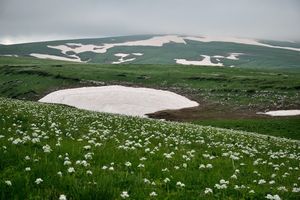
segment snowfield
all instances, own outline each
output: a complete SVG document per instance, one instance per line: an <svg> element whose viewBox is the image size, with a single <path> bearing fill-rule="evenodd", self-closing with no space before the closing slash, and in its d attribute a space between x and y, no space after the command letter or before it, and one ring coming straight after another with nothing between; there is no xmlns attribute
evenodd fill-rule
<svg viewBox="0 0 300 200"><path fill-rule="evenodd" d="M114 64L120 64L125 62L129 62L134 60L137 58L132 58L126 59L124 59L130 55L131 54L122 53L118 53L113 55L117 56L115 57L119 57L118 61L115 61L111 63ZM142 56L144 54L140 53L132 53L132 55L138 56Z"/></svg>
<svg viewBox="0 0 300 200"><path fill-rule="evenodd" d="M102 53L106 53L108 49L118 46L149 46L160 47L164 45L165 44L172 42L177 43L181 43L186 44L185 40L182 37L174 35L167 35L165 36L156 36L149 39L136 41L131 41L120 43L112 43L100 45L94 45L90 44L86 45L78 43L67 43L66 45L62 45L54 46L48 45L49 48L52 48L60 50L64 55L68 51L72 51L78 54L78 53L87 52Z"/></svg>
<svg viewBox="0 0 300 200"><path fill-rule="evenodd" d="M300 48L288 47L278 46L266 44L262 43L257 40L253 39L242 38L230 37L211 37L205 36L203 37L184 37L185 40L189 40L203 42L227 42L241 44L253 45L266 47L273 48L284 49L294 51L300 51Z"/></svg>
<svg viewBox="0 0 300 200"><path fill-rule="evenodd" d="M166 44L170 43L174 43L186 45L187 41L210 42L225 42L241 44L261 46L264 47L282 49L294 51L300 51L300 48L277 46L263 43L257 40L251 39L242 38L226 37L211 37L191 36L169 35L163 35L161 36L154 36L148 39L132 41L122 42L117 43L112 40L112 43L105 43L96 45L94 44L68 43L60 45L55 46L49 45L46 47L50 48L60 50L63 55L70 56L66 52L72 52L78 55L78 54L86 52L91 52L100 54L104 54L110 49L116 47L135 47L139 46L142 47L161 47ZM203 62L195 61L190 61L183 59L177 59L179 64L194 65L201 65L220 66L224 65L220 63L215 64L210 62L210 58L205 57ZM219 58L224 58L234 60L239 60L238 56L242 55L244 53L230 53L228 57L216 55L212 57ZM136 59L132 59L124 60L124 57L117 61L113 62L113 64L119 64L125 62L130 62ZM55 59L62 60L64 57L52 56L51 59ZM142 53L130 53L135 56L140 56L145 55ZM80 62L79 56L73 55L74 59ZM36 55L42 57L46 57L43 55ZM50 58L50 55L47 55L47 58ZM202 64L207 63L209 64Z"/></svg>
<svg viewBox="0 0 300 200"><path fill-rule="evenodd" d="M65 57L50 55L46 54L32 53L29 55L31 56L42 59L49 59L58 60L67 61L80 62L84 62L77 56L75 55L69 56L74 58L75 59Z"/></svg>
<svg viewBox="0 0 300 200"><path fill-rule="evenodd" d="M145 117L147 114L168 109L178 109L198 106L198 103L172 92L146 88L138 88L119 86L114 86L88 87L61 90L51 93L39 100L40 102L51 103L55 103L68 105L83 109L102 112L114 113L133 116L138 116Z"/></svg>
<svg viewBox="0 0 300 200"><path fill-rule="evenodd" d="M86 44L74 43L67 43L66 45L62 45L54 46L48 45L49 48L58 49L64 54L69 51L75 52L76 54L86 52L102 53L106 53L108 49L119 46L147 46L160 47L165 44L173 42L176 43L186 44L186 40L189 40L201 42L229 42L234 43L260 46L272 48L276 48L289 50L296 51L300 51L300 48L276 46L262 43L256 40L252 39L239 38L229 37L204 37L196 36L198 37L190 36L168 35L162 36L155 36L149 39L135 41L131 41L119 43L105 43L101 45ZM233 60L235 58L233 54Z"/></svg>
<svg viewBox="0 0 300 200"><path fill-rule="evenodd" d="M264 113L262 112L256 113L259 114L263 114L273 116L293 116L300 115L300 110L278 110L276 111L269 111Z"/></svg>
<svg viewBox="0 0 300 200"><path fill-rule="evenodd" d="M210 57L211 56L204 55L200 55L205 58L204 59L200 61L191 61L184 59L175 59L176 63L178 64L189 65L206 66L223 66L223 64L221 63L212 63Z"/></svg>

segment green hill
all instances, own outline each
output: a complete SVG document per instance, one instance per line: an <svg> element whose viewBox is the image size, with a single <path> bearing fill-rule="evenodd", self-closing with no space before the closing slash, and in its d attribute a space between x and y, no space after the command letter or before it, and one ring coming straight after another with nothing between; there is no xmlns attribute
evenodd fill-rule
<svg viewBox="0 0 300 200"><path fill-rule="evenodd" d="M300 66L300 43L269 41L249 40L242 39L223 39L208 41L201 41L201 37L194 38L185 36L144 35L138 36L130 36L103 38L70 40L30 43L26 44L4 45L0 46L0 55L7 55L30 56L36 54L49 55L71 60L93 63L110 64L119 61L120 57L114 55L119 53L128 54L122 62L129 64L175 64L177 59L185 59L189 61L200 61L204 59L203 55L210 56L210 62L215 63L221 63L227 67L231 66L244 68L267 69L272 69L299 70ZM229 56L233 53L241 53L235 58ZM105 48L106 52L98 52ZM168 37L172 37L169 42ZM66 49L64 52L61 48ZM162 43L160 46L156 44ZM251 42L256 45L251 45ZM137 53L142 55L135 55Z"/></svg>

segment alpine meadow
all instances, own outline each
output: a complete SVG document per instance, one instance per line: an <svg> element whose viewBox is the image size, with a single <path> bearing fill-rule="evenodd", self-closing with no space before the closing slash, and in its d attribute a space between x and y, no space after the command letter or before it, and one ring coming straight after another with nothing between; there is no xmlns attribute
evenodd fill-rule
<svg viewBox="0 0 300 200"><path fill-rule="evenodd" d="M230 0L225 2L201 0L189 0L185 2L178 0L142 1L130 0L125 2L109 1L46 1L29 0L25 2L4 0L0 2L0 189L0 199L56 199L60 200L95 199L168 199L172 200L209 199L268 199L272 200L291 199L300 199L300 30L298 26L300 17L300 5L297 0L277 1L244 1Z"/></svg>

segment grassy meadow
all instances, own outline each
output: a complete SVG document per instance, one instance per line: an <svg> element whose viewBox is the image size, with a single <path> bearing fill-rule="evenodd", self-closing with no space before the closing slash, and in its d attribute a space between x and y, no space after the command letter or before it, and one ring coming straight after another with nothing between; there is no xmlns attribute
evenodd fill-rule
<svg viewBox="0 0 300 200"><path fill-rule="evenodd" d="M163 122L156 120L127 117L84 111L64 106L51 105L0 98L0 105L0 180L0 199L156 199L279 199L300 199L300 189L299 185L300 175L299 169L300 147L299 141L295 141L250 133L193 125L185 123Z"/></svg>
<svg viewBox="0 0 300 200"><path fill-rule="evenodd" d="M300 98L299 94L300 86L300 72L288 72L272 70L258 70L237 68L215 67L184 66L178 65L144 65L136 64L120 65L86 64L69 63L49 60L45 62L39 59L25 58L16 58L0 57L0 95L4 97L37 100L49 92L64 88L92 85L106 85L117 84L150 87L164 89L173 91L199 101L207 101L236 106L244 106L258 108L275 108L295 107L300 105Z"/></svg>
<svg viewBox="0 0 300 200"><path fill-rule="evenodd" d="M53 91L65 88L119 84L137 87L148 87L173 91L205 105L211 103L213 109L232 109L239 113L245 109L253 112L271 109L297 109L300 104L300 75L298 71L244 69L240 68L199 67L173 65L158 65L134 64L124 65L84 64L27 58L0 57L0 199L171 199L300 199L300 126L300 117L273 118L257 116L244 119L231 119L229 115L222 119L195 119L185 123L172 122L85 111L66 106L33 102ZM204 115L210 115L209 111L204 111Z"/></svg>

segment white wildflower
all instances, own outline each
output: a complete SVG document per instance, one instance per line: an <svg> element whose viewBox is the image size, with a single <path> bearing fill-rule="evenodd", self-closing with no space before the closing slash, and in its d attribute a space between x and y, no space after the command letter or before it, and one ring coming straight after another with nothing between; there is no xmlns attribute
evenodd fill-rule
<svg viewBox="0 0 300 200"><path fill-rule="evenodd" d="M58 176L62 177L62 172L60 171L56 173L58 174L56 175L60 175Z"/></svg>
<svg viewBox="0 0 300 200"><path fill-rule="evenodd" d="M6 185L11 186L12 186L12 182L10 180L6 180L5 183Z"/></svg>
<svg viewBox="0 0 300 200"><path fill-rule="evenodd" d="M183 187L185 187L185 184L179 181L176 183L176 186Z"/></svg>
<svg viewBox="0 0 300 200"><path fill-rule="evenodd" d="M91 170L87 170L86 173L88 175L92 175L93 174Z"/></svg>
<svg viewBox="0 0 300 200"><path fill-rule="evenodd" d="M37 178L35 181L36 184L39 184L43 182L44 181L40 178Z"/></svg>
<svg viewBox="0 0 300 200"><path fill-rule="evenodd" d="M259 185L264 184L267 182L263 179L260 179L258 182Z"/></svg>
<svg viewBox="0 0 300 200"><path fill-rule="evenodd" d="M132 166L131 162L127 161L125 164L125 166L129 167Z"/></svg>
<svg viewBox="0 0 300 200"><path fill-rule="evenodd" d="M26 167L25 170L26 171L31 171L31 168L30 167Z"/></svg>
<svg viewBox="0 0 300 200"><path fill-rule="evenodd" d="M108 167L104 165L102 168L104 170L106 170Z"/></svg>
<svg viewBox="0 0 300 200"><path fill-rule="evenodd" d="M165 178L164 181L166 183L170 182L170 179L169 178Z"/></svg>
<svg viewBox="0 0 300 200"><path fill-rule="evenodd" d="M59 200L67 200L66 195L62 194L59 196Z"/></svg>
<svg viewBox="0 0 300 200"><path fill-rule="evenodd" d="M273 196L274 195L268 194L267 195L265 198L271 200L280 200L282 199L278 196L280 195L277 195L277 194Z"/></svg>
<svg viewBox="0 0 300 200"><path fill-rule="evenodd" d="M75 171L76 170L72 167L69 167L67 171L70 173L74 173Z"/></svg>
<svg viewBox="0 0 300 200"><path fill-rule="evenodd" d="M214 167L213 166L212 164L208 164L207 163L206 168L210 169Z"/></svg>
<svg viewBox="0 0 300 200"><path fill-rule="evenodd" d="M157 196L157 193L154 191L150 193L149 196L152 197Z"/></svg>
<svg viewBox="0 0 300 200"><path fill-rule="evenodd" d="M52 151L51 147L47 144L42 147L42 148L45 153L50 153Z"/></svg>
<svg viewBox="0 0 300 200"><path fill-rule="evenodd" d="M204 192L206 194L213 193L213 190L210 188L206 188Z"/></svg>
<svg viewBox="0 0 300 200"><path fill-rule="evenodd" d="M294 187L292 190L292 192L296 193L300 192L300 187L296 188L298 187Z"/></svg>
<svg viewBox="0 0 300 200"><path fill-rule="evenodd" d="M126 199L124 198L129 198L129 195L127 191L123 191L120 196L122 197L120 198Z"/></svg>

